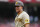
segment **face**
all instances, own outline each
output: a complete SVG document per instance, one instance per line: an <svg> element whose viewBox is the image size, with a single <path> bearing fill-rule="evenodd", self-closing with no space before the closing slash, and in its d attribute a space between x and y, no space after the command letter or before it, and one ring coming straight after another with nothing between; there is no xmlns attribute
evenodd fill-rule
<svg viewBox="0 0 40 27"><path fill-rule="evenodd" d="M23 6L17 6L15 7L17 14L20 10L21 12L22 7Z"/></svg>

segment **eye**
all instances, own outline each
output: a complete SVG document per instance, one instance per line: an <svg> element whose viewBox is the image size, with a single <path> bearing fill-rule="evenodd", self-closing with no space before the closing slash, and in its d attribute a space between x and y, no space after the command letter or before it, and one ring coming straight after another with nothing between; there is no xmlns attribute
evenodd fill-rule
<svg viewBox="0 0 40 27"><path fill-rule="evenodd" d="M18 7L20 6L16 6L14 7Z"/></svg>

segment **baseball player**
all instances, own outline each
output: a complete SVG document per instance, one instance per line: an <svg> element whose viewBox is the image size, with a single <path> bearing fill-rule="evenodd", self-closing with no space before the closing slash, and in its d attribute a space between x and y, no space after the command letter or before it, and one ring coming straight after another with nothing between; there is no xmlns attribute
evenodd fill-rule
<svg viewBox="0 0 40 27"><path fill-rule="evenodd" d="M15 9L17 13L17 16L15 18L15 27L29 27L30 22L29 17L29 15L24 11L23 10L24 5L23 2L19 1L18 0L15 4Z"/></svg>

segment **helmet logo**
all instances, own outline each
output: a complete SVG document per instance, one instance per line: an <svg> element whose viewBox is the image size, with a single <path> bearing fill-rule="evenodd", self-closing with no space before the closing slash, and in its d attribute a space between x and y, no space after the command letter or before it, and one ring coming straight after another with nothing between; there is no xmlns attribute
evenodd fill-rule
<svg viewBox="0 0 40 27"><path fill-rule="evenodd" d="M18 4L18 2L15 3Z"/></svg>

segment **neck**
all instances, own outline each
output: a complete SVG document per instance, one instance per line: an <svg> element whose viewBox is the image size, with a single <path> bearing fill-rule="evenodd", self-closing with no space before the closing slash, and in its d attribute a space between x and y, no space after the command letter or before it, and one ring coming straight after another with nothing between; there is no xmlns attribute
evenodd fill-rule
<svg viewBox="0 0 40 27"><path fill-rule="evenodd" d="M18 15L22 13L24 11L20 11L19 10Z"/></svg>

